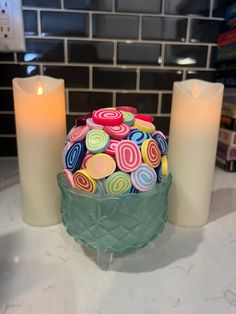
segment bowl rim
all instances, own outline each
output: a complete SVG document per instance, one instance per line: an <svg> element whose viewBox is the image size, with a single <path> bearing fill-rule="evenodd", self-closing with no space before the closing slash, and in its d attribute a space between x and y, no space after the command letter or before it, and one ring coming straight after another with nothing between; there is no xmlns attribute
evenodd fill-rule
<svg viewBox="0 0 236 314"><path fill-rule="evenodd" d="M119 195L111 194L99 194L82 191L72 187L68 182L64 173L62 172L61 172L57 174L57 180L58 184L63 190L68 192L68 193L76 195L82 197L90 198L98 200L113 200L136 199L140 198L141 199L154 195L161 192L165 187L170 185L172 181L172 175L169 171L169 173L167 176L163 176L163 178L161 182L156 184L155 188L152 189L145 192L139 193L128 193Z"/></svg>

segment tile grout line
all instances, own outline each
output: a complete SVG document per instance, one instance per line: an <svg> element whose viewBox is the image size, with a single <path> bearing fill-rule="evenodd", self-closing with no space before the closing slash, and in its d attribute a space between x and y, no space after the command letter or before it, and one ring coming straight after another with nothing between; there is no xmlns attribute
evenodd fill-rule
<svg viewBox="0 0 236 314"><path fill-rule="evenodd" d="M136 89L117 89L113 88L109 89L99 88L93 88L93 91L98 92L113 92L113 91L118 93L122 92L127 93L132 93L136 92L139 94L153 94L151 93L158 94L159 92L166 93L172 93L172 90L152 90L139 89L137 92ZM91 90L88 88L74 88L68 87L66 88L70 91L79 91L88 92Z"/></svg>
<svg viewBox="0 0 236 314"><path fill-rule="evenodd" d="M162 100L162 95L161 91L158 95L157 110L157 114L160 115L161 114Z"/></svg>
<svg viewBox="0 0 236 314"><path fill-rule="evenodd" d="M43 68L44 65L43 64L39 64L39 74L42 75L43 75L43 71L44 73Z"/></svg>
<svg viewBox="0 0 236 314"><path fill-rule="evenodd" d="M93 24L92 20L92 16L93 18L92 13L89 13L89 39L92 39L93 35L93 29L92 29L93 27L92 22Z"/></svg>
<svg viewBox="0 0 236 314"><path fill-rule="evenodd" d="M10 134L0 134L0 137L3 138L15 138L16 136L16 134L12 134L8 133Z"/></svg>
<svg viewBox="0 0 236 314"><path fill-rule="evenodd" d="M6 155L8 156L0 156L0 160L5 160L3 159L12 160L17 160L18 157L16 156L12 156L8 155L10 156Z"/></svg>
<svg viewBox="0 0 236 314"><path fill-rule="evenodd" d="M12 86L3 86L5 87L1 86L0 85L0 90L13 90Z"/></svg>
<svg viewBox="0 0 236 314"><path fill-rule="evenodd" d="M69 107L69 92L67 88L65 88L65 100L66 104L65 102L66 108L66 114L68 114L70 112Z"/></svg>
<svg viewBox="0 0 236 314"><path fill-rule="evenodd" d="M139 16L138 23L138 40L141 41L142 39L142 18L143 17Z"/></svg>
<svg viewBox="0 0 236 314"><path fill-rule="evenodd" d="M163 0L161 3L161 15L164 16L165 14L165 0Z"/></svg>
<svg viewBox="0 0 236 314"><path fill-rule="evenodd" d="M68 44L68 39L64 39L64 64L67 65L68 65L68 48L67 50Z"/></svg>
<svg viewBox="0 0 236 314"><path fill-rule="evenodd" d="M191 19L189 16L187 20L186 36L186 44L189 44L190 42L190 33L191 23Z"/></svg>
<svg viewBox="0 0 236 314"><path fill-rule="evenodd" d="M135 68L144 69L152 69L157 71L160 70L167 70L180 71L185 69L189 70L202 71L214 72L217 70L214 68L199 67L187 66L173 66L163 65L163 66L156 64L151 65L141 64L127 64L123 63L119 64L115 64L91 63L75 63L70 62L66 65L65 62L52 62L48 61L34 62L26 62L22 61L17 63L17 64L25 66L33 65L36 66L44 65L49 66L62 66L60 67L66 66L82 68L86 68L90 66L104 68L125 69L137 69ZM16 63L14 61L8 62L10 61L0 61L0 64L13 65ZM165 45L163 42L163 46Z"/></svg>
<svg viewBox="0 0 236 314"><path fill-rule="evenodd" d="M89 90L94 90L93 87L93 66L90 65L89 68Z"/></svg>
<svg viewBox="0 0 236 314"><path fill-rule="evenodd" d="M76 14L84 13L88 14L90 13L100 15L106 14L107 15L111 15L132 16L141 16L159 17L163 16L173 18L185 18L189 17L187 15L169 14L165 14L164 12L156 13L150 13L130 12L110 11L104 11L88 10L70 9L62 8L64 9L52 8L32 7L24 7L23 5L23 10L27 11L28 10L32 11L33 10L37 10L53 12L61 12L63 9L63 12L68 13L78 13ZM209 20L215 20L222 21L225 20L221 17L208 16L196 15L192 14L194 15L189 16L194 19Z"/></svg>
<svg viewBox="0 0 236 314"><path fill-rule="evenodd" d="M115 107L116 105L116 92L113 92L112 95L112 107Z"/></svg>
<svg viewBox="0 0 236 314"><path fill-rule="evenodd" d="M38 36L41 36L41 15L40 10L37 10L37 22Z"/></svg>
<svg viewBox="0 0 236 314"><path fill-rule="evenodd" d="M161 113L157 116L160 117L170 117L170 113Z"/></svg>
<svg viewBox="0 0 236 314"><path fill-rule="evenodd" d="M209 13L209 18L210 18L214 17L212 16L213 10L213 1L215 0L210 0Z"/></svg>
<svg viewBox="0 0 236 314"><path fill-rule="evenodd" d="M137 68L136 73L136 91L139 91L140 89L140 70L141 69Z"/></svg>
<svg viewBox="0 0 236 314"><path fill-rule="evenodd" d="M78 87L74 88L70 87L67 87L68 91L72 91L77 92L75 91L82 92L91 92L89 91L96 92L105 92L110 93L114 92L121 93L125 93L130 94L128 93L147 94L157 94L160 92L167 94L171 94L172 93L172 89L167 90L161 89L154 89L156 90L150 89L138 89L140 90L134 89L122 89L112 88L108 89L102 88L93 88L91 91L91 88L82 88ZM9 87L0 87L0 90L12 90L12 87L8 86Z"/></svg>
<svg viewBox="0 0 236 314"><path fill-rule="evenodd" d="M209 44L207 54L206 69L209 69L210 68L211 54L211 47Z"/></svg>
<svg viewBox="0 0 236 314"><path fill-rule="evenodd" d="M161 60L160 67L161 69L165 68L164 64L165 52L165 47L166 43L165 45L164 41L161 47Z"/></svg>
<svg viewBox="0 0 236 314"><path fill-rule="evenodd" d="M217 46L217 44L212 42L207 42L209 43L203 42L196 42L178 41L164 40L166 39L158 40L141 39L135 38L131 39L119 38L115 38L95 37L91 37L91 38L87 36L82 37L80 36L76 37L70 36L48 36L30 35L26 35L25 38L28 39L36 39L61 40L66 39L76 41L89 41L92 39L95 41L103 41L112 42L115 40L126 43L128 39L129 43L157 44L161 44L164 42L165 44L174 45L179 45L186 46L184 45L195 46L200 46L204 47L210 45Z"/></svg>
<svg viewBox="0 0 236 314"><path fill-rule="evenodd" d="M113 46L113 66L117 66L117 61L118 57L117 53L118 55L118 50L117 45L118 47L117 40L115 40Z"/></svg>

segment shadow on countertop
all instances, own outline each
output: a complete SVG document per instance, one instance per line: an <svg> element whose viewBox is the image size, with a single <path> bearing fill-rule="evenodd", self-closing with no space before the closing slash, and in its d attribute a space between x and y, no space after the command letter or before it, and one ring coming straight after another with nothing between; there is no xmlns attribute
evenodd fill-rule
<svg viewBox="0 0 236 314"><path fill-rule="evenodd" d="M109 271L133 273L151 272L165 267L177 261L192 255L196 251L198 246L201 242L203 237L204 228L195 228L191 229L187 228L183 228L167 223L164 231L157 239L151 242L145 247L136 251L137 252L126 254L115 254L113 262L108 270ZM91 260L96 261L96 252L91 249L83 247L83 251Z"/></svg>
<svg viewBox="0 0 236 314"><path fill-rule="evenodd" d="M209 219L207 225L199 228L186 228L177 226L167 223L164 231L158 238L145 247L133 253L125 254L115 254L113 262L108 270L109 271L132 273L152 272L158 269L164 268L173 263L193 255L204 238L204 232L208 225L215 221L220 219L236 210L236 188L224 188L213 191L210 209ZM90 249L83 247L83 251L91 260L96 261L96 252ZM191 269L185 269L187 273L191 271Z"/></svg>
<svg viewBox="0 0 236 314"><path fill-rule="evenodd" d="M235 211L236 211L236 187L225 187L227 188L218 189L212 192L211 205L209 216L208 223L210 223L219 219Z"/></svg>

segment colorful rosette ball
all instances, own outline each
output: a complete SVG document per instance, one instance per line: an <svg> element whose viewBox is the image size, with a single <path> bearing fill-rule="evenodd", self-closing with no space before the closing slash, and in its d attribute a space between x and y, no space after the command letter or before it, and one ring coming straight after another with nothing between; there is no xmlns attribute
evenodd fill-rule
<svg viewBox="0 0 236 314"><path fill-rule="evenodd" d="M168 175L168 167L167 154L168 148L166 138L162 132L155 129L153 122L153 117L146 115L137 113L136 108L123 106L115 108L105 108L97 110L76 120L76 125L69 131L63 153L64 174L68 182L73 188L91 193L120 195L130 193L134 193L145 192L154 188L161 182L163 177Z"/></svg>

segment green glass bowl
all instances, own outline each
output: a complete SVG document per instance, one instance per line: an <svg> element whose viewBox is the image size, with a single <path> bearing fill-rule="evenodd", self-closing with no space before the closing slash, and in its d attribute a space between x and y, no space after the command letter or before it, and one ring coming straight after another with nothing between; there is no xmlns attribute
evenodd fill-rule
<svg viewBox="0 0 236 314"><path fill-rule="evenodd" d="M133 251L146 245L163 231L167 218L167 197L172 178L171 174L163 178L162 182L157 184L155 188L144 193L128 193L122 196L110 195L99 195L80 191L68 185L67 180L62 172L57 175L58 184L61 191L61 211L63 223L67 231L76 241L97 251L97 262L101 268L106 268L111 260L112 253L117 253Z"/></svg>

